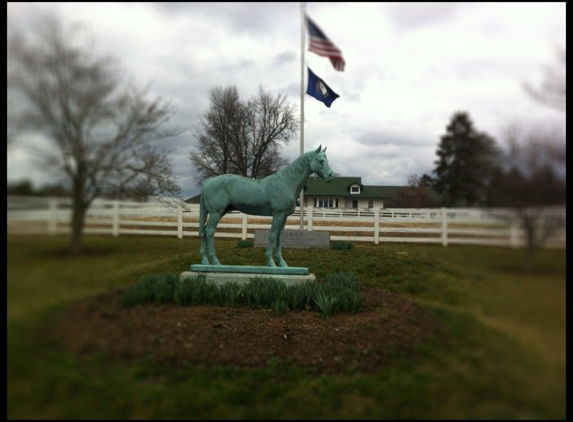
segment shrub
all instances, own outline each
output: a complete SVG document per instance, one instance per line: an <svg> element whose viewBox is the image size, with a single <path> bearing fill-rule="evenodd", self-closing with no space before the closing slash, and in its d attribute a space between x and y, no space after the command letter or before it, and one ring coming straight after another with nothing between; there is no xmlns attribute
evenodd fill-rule
<svg viewBox="0 0 573 422"><path fill-rule="evenodd" d="M332 241L330 245L330 249L337 250L350 250L355 248L355 244L351 242L343 241Z"/></svg>
<svg viewBox="0 0 573 422"><path fill-rule="evenodd" d="M353 313L357 311L362 307L364 299L364 295L360 290L360 282L355 274L347 272L328 273L321 286L320 293L315 296L315 303L323 312L327 316L337 313Z"/></svg>
<svg viewBox="0 0 573 422"><path fill-rule="evenodd" d="M283 296L290 309L294 311L298 311L303 309L307 302L307 298L303 290L300 286L296 285L290 287L286 289Z"/></svg>
<svg viewBox="0 0 573 422"><path fill-rule="evenodd" d="M220 294L220 287L212 282L207 282L205 283L201 283L201 288L199 291L197 304L202 304L215 305L219 304Z"/></svg>
<svg viewBox="0 0 573 422"><path fill-rule="evenodd" d="M348 289L339 296L340 302L339 312L346 313L354 313L358 311L362 307L364 300L364 293L350 290Z"/></svg>
<svg viewBox="0 0 573 422"><path fill-rule="evenodd" d="M154 292L154 301L158 303L168 303L173 301L173 294L176 287L179 281L179 277L173 273L160 273L155 281Z"/></svg>
<svg viewBox="0 0 573 422"><path fill-rule="evenodd" d="M213 291L213 287L218 288L214 283L210 283L206 281L205 276L201 275L194 278L185 278L178 283L174 291L174 302L182 306L193 305L197 305L206 303L206 291ZM218 296L218 290L217 292L217 298Z"/></svg>
<svg viewBox="0 0 573 422"><path fill-rule="evenodd" d="M283 300L276 300L271 303L271 312L276 315L285 315L288 309L287 306L287 303Z"/></svg>
<svg viewBox="0 0 573 422"><path fill-rule="evenodd" d="M325 278L324 283L330 287L343 287L358 291L360 290L360 283L358 277L353 273L343 271L339 272L326 274Z"/></svg>
<svg viewBox="0 0 573 422"><path fill-rule="evenodd" d="M316 304L327 318L329 316L336 312L338 307L338 299L331 295L324 292L320 292L314 299Z"/></svg>
<svg viewBox="0 0 573 422"><path fill-rule="evenodd" d="M254 247L254 243L253 240L247 239L243 240L238 241L237 246L237 248L252 248Z"/></svg>
<svg viewBox="0 0 573 422"><path fill-rule="evenodd" d="M166 303L173 301L174 291L178 282L178 276L173 273L161 273L157 274L149 274L142 277L136 285L124 292L120 299L120 305L124 307L128 307L147 302Z"/></svg>
<svg viewBox="0 0 573 422"><path fill-rule="evenodd" d="M233 282L229 282L219 287L220 289L220 299L222 304L229 306L236 306L240 304L241 297L243 296L243 292L242 287L239 283Z"/></svg>
<svg viewBox="0 0 573 422"><path fill-rule="evenodd" d="M174 302L180 306L184 306L190 304L192 299L193 291L192 293L193 285L200 280L205 280L205 276L200 276L196 278L185 278L180 281L176 287L174 291Z"/></svg>
<svg viewBox="0 0 573 422"><path fill-rule="evenodd" d="M245 287L245 298L248 305L260 307L268 307L277 297L281 297L286 289L285 283L271 277L253 277Z"/></svg>

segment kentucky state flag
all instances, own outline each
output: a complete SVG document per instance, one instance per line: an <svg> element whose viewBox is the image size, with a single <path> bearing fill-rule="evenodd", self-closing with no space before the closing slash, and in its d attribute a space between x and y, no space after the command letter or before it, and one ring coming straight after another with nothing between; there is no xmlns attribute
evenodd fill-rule
<svg viewBox="0 0 573 422"><path fill-rule="evenodd" d="M313 73L310 68L307 68L308 72L308 84L306 93L309 95L322 102L329 108L334 100L339 97L324 81Z"/></svg>

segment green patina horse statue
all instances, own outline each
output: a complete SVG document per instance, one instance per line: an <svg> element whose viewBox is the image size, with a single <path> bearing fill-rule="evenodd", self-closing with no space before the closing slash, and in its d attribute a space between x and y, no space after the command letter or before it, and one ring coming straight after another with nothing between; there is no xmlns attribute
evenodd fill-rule
<svg viewBox="0 0 573 422"><path fill-rule="evenodd" d="M201 239L200 253L203 265L209 265L207 249L213 265L221 265L215 253L214 240L214 233L221 218L227 213L234 210L238 210L246 214L265 216L273 216L266 254L268 261L268 266L272 267L276 266L272 256L274 246L276 245L275 253L280 267L289 267L281 255L281 241L287 217L295 211L297 199L309 176L315 173L329 183L334 177L325 153L326 149L319 146L316 150L304 153L290 164L276 173L261 179L254 179L232 174L219 175L206 180L203 184L200 199L199 235Z"/></svg>

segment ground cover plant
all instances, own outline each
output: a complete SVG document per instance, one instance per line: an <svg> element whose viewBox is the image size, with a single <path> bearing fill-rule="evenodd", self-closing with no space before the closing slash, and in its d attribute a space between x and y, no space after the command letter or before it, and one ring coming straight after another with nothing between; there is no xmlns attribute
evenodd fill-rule
<svg viewBox="0 0 573 422"><path fill-rule="evenodd" d="M128 288L120 297L120 304L125 307L148 303L176 304L181 306L198 305L248 306L256 308L270 308L274 313L283 315L287 310L313 309L321 311L323 315L328 316L338 313L356 313L362 306L365 296L360 290L360 283L354 274L345 272L329 273L321 283L308 281L289 286L279 280L269 277L252 277L248 283L241 285L235 281L220 286L206 280L204 276L180 278L178 273L163 272L144 275L135 285Z"/></svg>
<svg viewBox="0 0 573 422"><path fill-rule="evenodd" d="M76 258L66 254L67 240L64 236L8 236L7 281L7 418L60 418L313 419L453 419L564 419L565 415L565 250L540 250L533 274L522 271L522 250L485 247L447 247L403 244L379 245L356 244L355 249L282 250L286 260L308 268L322 281L331 273L350 271L359 279L365 300L361 309L352 314L336 314L327 318L314 311L284 312L278 302L256 309L212 305L178 306L167 303L141 304L123 309L119 297L146 275L165 272L178 274L199 261L197 239L86 236L88 253ZM228 265L247 265L264 260L264 248L237 248L237 241L218 240L218 254Z"/></svg>

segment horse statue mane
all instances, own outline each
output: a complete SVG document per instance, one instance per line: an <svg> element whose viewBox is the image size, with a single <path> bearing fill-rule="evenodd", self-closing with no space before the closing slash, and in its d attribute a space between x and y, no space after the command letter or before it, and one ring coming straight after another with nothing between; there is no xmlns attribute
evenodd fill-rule
<svg viewBox="0 0 573 422"><path fill-rule="evenodd" d="M287 217L292 214L296 207L296 202L309 176L314 173L329 183L334 177L325 153L327 149L320 146L315 150L304 153L287 166L275 173L261 179L253 179L233 174L224 174L207 179L202 186L200 200L199 234L201 238L200 256L204 265L209 265L208 253L214 265L221 265L216 255L214 244L214 233L221 218L230 211L237 210L246 214L264 216L272 216L272 222L266 254L268 267L277 266L272 258L273 250L276 246L275 254L281 267L288 267L281 254L281 242Z"/></svg>

